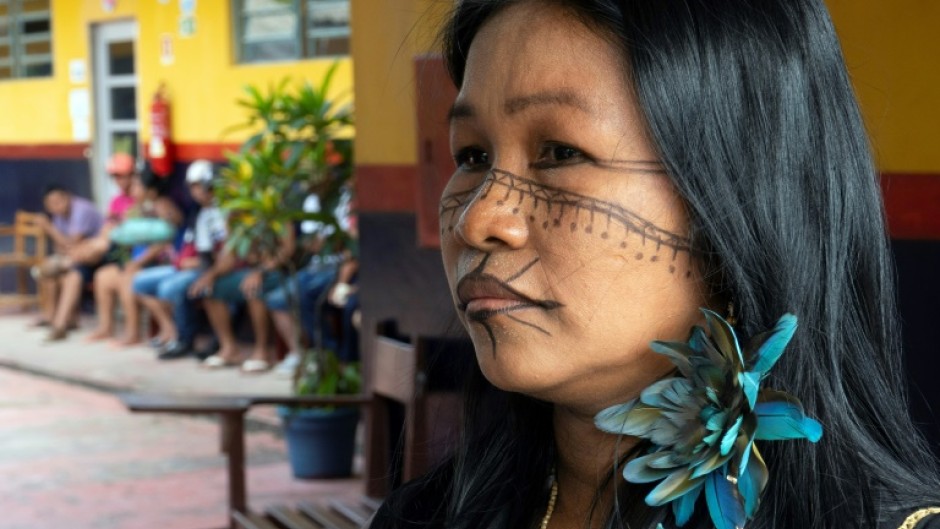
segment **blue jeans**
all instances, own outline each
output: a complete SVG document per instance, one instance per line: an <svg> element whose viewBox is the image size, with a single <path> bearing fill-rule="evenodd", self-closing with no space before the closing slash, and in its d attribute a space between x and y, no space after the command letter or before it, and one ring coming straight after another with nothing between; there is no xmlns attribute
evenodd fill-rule
<svg viewBox="0 0 940 529"><path fill-rule="evenodd" d="M335 281L337 272L334 266L317 270L305 269L299 270L288 284L294 295L298 296L301 324L304 330L312 337L317 325L317 304L328 287ZM285 311L289 309L287 297L287 290L282 286L267 293L264 297L265 304L271 311Z"/></svg>
<svg viewBox="0 0 940 529"><path fill-rule="evenodd" d="M133 278L132 288L135 294L152 297L157 297L158 288L161 282L170 277L178 271L173 265L164 265L162 266L156 266L140 270Z"/></svg>
<svg viewBox="0 0 940 529"><path fill-rule="evenodd" d="M172 307L174 322L177 327L179 342L192 343L198 330L198 309L197 300L188 297L187 292L190 286L202 273L202 269L177 270L172 266L158 266L143 270L135 275L133 282L134 293L155 297L169 303Z"/></svg>
<svg viewBox="0 0 940 529"><path fill-rule="evenodd" d="M358 293L354 293L349 298L347 304L343 307L342 326L342 339L339 347L338 356L339 360L345 362L355 362L360 360L359 343L359 334L353 324L352 318L354 313L359 307L359 297Z"/></svg>

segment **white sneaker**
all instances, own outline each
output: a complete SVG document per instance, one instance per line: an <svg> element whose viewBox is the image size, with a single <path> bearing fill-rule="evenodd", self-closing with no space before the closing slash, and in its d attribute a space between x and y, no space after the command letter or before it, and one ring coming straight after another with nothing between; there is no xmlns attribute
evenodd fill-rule
<svg viewBox="0 0 940 529"><path fill-rule="evenodd" d="M300 363L301 357L300 352L292 351L279 363L277 365L274 370L279 377L288 378L292 377L298 364Z"/></svg>

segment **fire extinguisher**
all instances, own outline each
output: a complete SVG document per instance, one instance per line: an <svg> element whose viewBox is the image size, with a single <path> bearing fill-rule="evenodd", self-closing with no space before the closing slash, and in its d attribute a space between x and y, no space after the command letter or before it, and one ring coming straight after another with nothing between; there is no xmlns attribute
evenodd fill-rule
<svg viewBox="0 0 940 529"><path fill-rule="evenodd" d="M157 175L165 178L173 172L173 154L170 139L170 106L165 94L165 87L162 83L153 98L150 109L151 115L151 134L148 152L149 159L152 171Z"/></svg>

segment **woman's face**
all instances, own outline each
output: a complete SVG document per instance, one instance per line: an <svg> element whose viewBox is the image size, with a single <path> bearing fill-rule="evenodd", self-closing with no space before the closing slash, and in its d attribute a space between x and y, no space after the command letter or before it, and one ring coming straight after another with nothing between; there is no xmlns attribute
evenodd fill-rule
<svg viewBox="0 0 940 529"><path fill-rule="evenodd" d="M131 177L131 182L129 187L128 194L138 203L142 202L148 199L148 190L137 175Z"/></svg>
<svg viewBox="0 0 940 529"><path fill-rule="evenodd" d="M133 186L134 176L131 174L112 174L111 176L115 184L123 195L130 195L132 184Z"/></svg>
<svg viewBox="0 0 940 529"><path fill-rule="evenodd" d="M688 222L683 203L672 186L645 131L640 110L628 82L624 60L614 46L561 9L524 1L499 12L480 29L470 49L464 80L451 115L451 148L458 166L441 199L440 217L446 273L461 321L471 335L483 373L498 387L594 412L607 405L626 400L671 370L671 363L648 348L650 340L684 340L700 318L698 307L706 305L702 281L689 252Z"/></svg>

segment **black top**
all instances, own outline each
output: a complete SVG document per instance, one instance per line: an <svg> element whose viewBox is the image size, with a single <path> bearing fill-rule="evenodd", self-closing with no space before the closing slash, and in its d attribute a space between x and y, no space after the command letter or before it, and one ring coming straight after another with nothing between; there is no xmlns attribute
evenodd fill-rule
<svg viewBox="0 0 940 529"><path fill-rule="evenodd" d="M440 510L445 503L445 495L448 488L444 475L435 480L419 484L412 482L405 485L391 496L376 512L369 529L435 529L443 527L441 521L444 517ZM878 529L940 529L940 512L928 515L910 528L900 526L917 510L905 510L888 516ZM940 511L940 505L936 508Z"/></svg>

